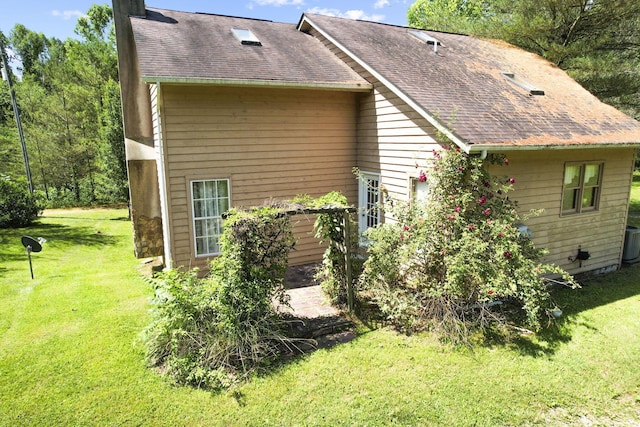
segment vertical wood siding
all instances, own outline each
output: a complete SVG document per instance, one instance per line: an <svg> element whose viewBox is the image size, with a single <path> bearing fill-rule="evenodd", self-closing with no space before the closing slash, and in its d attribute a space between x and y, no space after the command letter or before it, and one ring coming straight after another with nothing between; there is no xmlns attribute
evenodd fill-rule
<svg viewBox="0 0 640 427"><path fill-rule="evenodd" d="M193 179L230 179L232 205L237 206L260 205L270 199L289 199L299 194L308 194L316 198L334 190L342 191L352 203L357 203L357 182L352 173L356 160L356 95L351 93L305 90L162 85L162 112L164 143L167 159L173 254L176 265L206 267L206 259L194 257L189 182ZM321 260L322 248L314 237L312 228L315 218L299 216L293 218L296 234L300 239L290 257L290 264L294 265Z"/></svg>

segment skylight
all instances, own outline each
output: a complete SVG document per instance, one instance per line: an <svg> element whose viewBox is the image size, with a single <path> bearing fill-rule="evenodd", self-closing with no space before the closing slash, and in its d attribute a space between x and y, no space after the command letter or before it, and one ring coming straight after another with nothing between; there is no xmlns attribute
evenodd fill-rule
<svg viewBox="0 0 640 427"><path fill-rule="evenodd" d="M437 39L423 32L415 30L409 30L408 32L415 37L427 43L428 44L441 45L441 42Z"/></svg>
<svg viewBox="0 0 640 427"><path fill-rule="evenodd" d="M243 45L247 45L260 46L262 45L259 39L253 34L251 30L247 29L231 28L234 35Z"/></svg>
<svg viewBox="0 0 640 427"><path fill-rule="evenodd" d="M501 74L506 80L515 85L527 91L531 95L536 95L541 96L545 95L545 91L537 87L525 80L521 77L514 73L506 72L502 72Z"/></svg>

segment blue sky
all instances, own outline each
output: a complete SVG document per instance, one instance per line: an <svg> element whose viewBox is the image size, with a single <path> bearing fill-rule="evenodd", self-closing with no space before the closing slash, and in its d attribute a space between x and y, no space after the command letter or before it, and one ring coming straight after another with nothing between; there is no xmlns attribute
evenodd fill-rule
<svg viewBox="0 0 640 427"><path fill-rule="evenodd" d="M302 13L306 11L358 19L370 20L399 25L406 25L406 13L413 0L208 0L146 0L146 6L185 11L210 13L264 19L282 22L297 23ZM112 5L110 1L82 0L0 0L0 31L8 35L16 23L21 23L31 30L43 33L47 36L63 39L74 36L73 31L77 18L89 9L93 3Z"/></svg>

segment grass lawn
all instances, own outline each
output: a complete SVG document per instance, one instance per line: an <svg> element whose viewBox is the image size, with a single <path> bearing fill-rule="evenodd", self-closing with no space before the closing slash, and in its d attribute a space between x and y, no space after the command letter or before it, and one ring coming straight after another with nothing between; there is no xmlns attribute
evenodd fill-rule
<svg viewBox="0 0 640 427"><path fill-rule="evenodd" d="M228 393L215 394L172 385L145 366L138 335L149 319L147 299L151 291L136 271L141 262L132 257L131 227L125 210L93 210L85 211L49 211L37 226L21 230L0 230L0 426L61 425L150 425L299 426L316 425L446 425L450 426L543 425L640 425L640 265L588 281L581 290L558 290L554 297L565 312L561 322L536 337L527 337L517 344L485 346L472 350L444 347L427 335L406 337L385 329L362 329L356 341L304 356ZM19 237L25 234L48 239L41 253L33 254L35 280L30 279L27 259Z"/></svg>

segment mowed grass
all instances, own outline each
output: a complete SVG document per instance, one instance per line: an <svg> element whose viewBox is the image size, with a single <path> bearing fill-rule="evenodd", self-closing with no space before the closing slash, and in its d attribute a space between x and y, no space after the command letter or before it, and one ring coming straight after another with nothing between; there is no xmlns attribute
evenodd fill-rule
<svg viewBox="0 0 640 427"><path fill-rule="evenodd" d="M141 262L132 257L131 227L125 210L49 211L38 225L22 230L0 230L0 426L58 425L63 426L192 426L310 426L445 425L449 426L544 425L640 425L640 267L625 268L618 273L592 279L580 290L557 289L553 296L565 313L560 322L537 336L523 336L519 342L508 344L495 343L469 350L444 346L428 335L406 337L384 328L374 330L362 327L355 341L298 358L231 391L218 394L173 385L145 366L139 334L149 320L148 307L149 288L136 271ZM35 280L30 279L27 259L19 237L25 234L48 239L41 254L33 254Z"/></svg>

